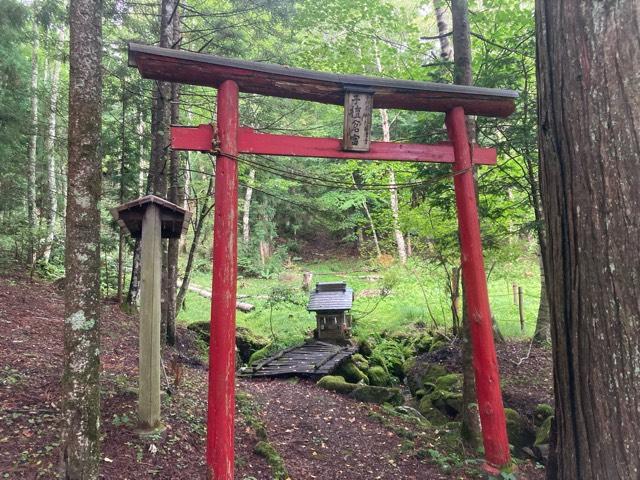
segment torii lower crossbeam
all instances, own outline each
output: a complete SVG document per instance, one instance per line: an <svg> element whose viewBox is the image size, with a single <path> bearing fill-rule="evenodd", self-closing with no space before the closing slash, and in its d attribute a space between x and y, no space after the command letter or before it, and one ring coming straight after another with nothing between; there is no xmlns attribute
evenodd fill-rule
<svg viewBox="0 0 640 480"><path fill-rule="evenodd" d="M270 134L257 132L249 127L239 127L237 134L238 152L246 154L344 159L447 163L455 163L454 147L452 143L426 144L395 143L387 142L372 142L369 152L361 152L343 151L341 139ZM215 153L218 142L215 125L203 124L195 127L171 126L171 147L175 150L185 150ZM473 147L473 163L480 165L494 165L496 161L496 150L492 148Z"/></svg>

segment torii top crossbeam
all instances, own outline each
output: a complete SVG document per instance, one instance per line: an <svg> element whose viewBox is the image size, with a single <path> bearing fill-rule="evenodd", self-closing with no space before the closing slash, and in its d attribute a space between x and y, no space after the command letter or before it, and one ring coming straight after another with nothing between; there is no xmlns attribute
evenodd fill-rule
<svg viewBox="0 0 640 480"><path fill-rule="evenodd" d="M235 309L237 282L238 154L256 154L372 160L389 160L451 163L458 219L463 281L470 325L478 406L488 470L495 474L510 461L510 457L493 335L473 174L473 164L493 164L497 161L495 149L471 146L467 136L465 114L504 118L514 111L517 95L514 91L358 76L333 74L136 44L129 44L129 62L144 78L217 88L217 124L194 127L172 126L172 149L205 151L216 155L212 293L207 430L207 459L209 477L218 480L233 480L234 450ZM278 135L256 132L239 124L239 92L344 105L345 127L342 139ZM370 142L371 107L444 112L449 142L433 145L380 142Z"/></svg>
<svg viewBox="0 0 640 480"><path fill-rule="evenodd" d="M345 86L365 87L373 92L373 108L381 108L446 112L457 106L463 107L467 114L494 117L506 117L513 113L517 95L516 91L466 86L352 75L346 75L320 72L265 63L232 59L211 55L129 43L129 66L136 67L144 78L217 88L225 80L233 80L242 92L278 97L307 100L321 103L343 105Z"/></svg>

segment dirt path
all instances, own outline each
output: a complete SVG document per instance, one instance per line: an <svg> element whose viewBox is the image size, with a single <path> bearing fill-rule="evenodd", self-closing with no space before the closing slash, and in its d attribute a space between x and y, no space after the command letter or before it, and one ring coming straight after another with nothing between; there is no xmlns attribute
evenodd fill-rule
<svg viewBox="0 0 640 480"><path fill-rule="evenodd" d="M58 460L60 409L60 378L62 367L62 328L64 307L60 291L45 282L32 282L20 275L0 277L0 417L0 472L12 479L47 479L56 477ZM439 473L436 467L418 459L412 451L402 451L403 439L368 415L378 409L320 389L310 382L257 382L241 380L237 388L250 394L267 429L268 440L282 456L292 479L433 479L448 478ZM153 438L141 438L133 431L136 415L137 327L135 318L125 315L114 304L105 304L103 309L101 351L103 455L101 478L119 480L156 478L161 479L204 479L204 444L206 401L206 369L171 361L180 355L175 349L165 352L165 361L172 384L179 376L179 383L172 395L163 397L163 417L168 429ZM236 479L268 480L273 478L272 470L263 457L253 453L258 440L255 430L241 415L236 415ZM186 344L188 332L181 331ZM183 353L189 350L189 345L183 345Z"/></svg>
<svg viewBox="0 0 640 480"><path fill-rule="evenodd" d="M254 450L261 438L255 417L266 427L267 440L281 456L292 480L457 479L481 478L476 474L457 470L446 472L438 464L439 432L417 429L414 424L385 412L381 407L357 402L349 398L325 391L306 381L260 381L238 380L237 386L251 404L251 416L240 407L236 417L236 480L272 480L274 469ZM167 430L155 436L142 438L135 433L137 370L137 319L121 312L114 303L105 303L103 307L101 349L102 430L103 434L101 478L112 480L155 479L206 479L204 457L207 369L196 361L193 333L179 328L180 344L177 349L165 349L164 359L173 393L163 396L162 413ZM60 417L60 382L63 354L63 304L61 293L51 284L30 281L22 275L0 276L0 478L21 479L57 479ZM520 478L542 478L541 472L530 473L521 472ZM519 384L523 397L532 389ZM462 469L463 458L456 460Z"/></svg>
<svg viewBox="0 0 640 480"><path fill-rule="evenodd" d="M438 479L451 478L440 473L436 467L417 458L415 444L410 448L408 442L376 420L380 414L380 407L361 403L340 395L331 393L319 388L315 384L304 381L264 381L242 382L242 388L253 395L261 407L271 442L281 454L293 479L406 479Z"/></svg>

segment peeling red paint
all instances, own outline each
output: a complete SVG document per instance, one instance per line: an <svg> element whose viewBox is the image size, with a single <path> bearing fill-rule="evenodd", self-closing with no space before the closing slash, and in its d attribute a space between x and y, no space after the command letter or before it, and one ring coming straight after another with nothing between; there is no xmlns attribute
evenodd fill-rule
<svg viewBox="0 0 640 480"><path fill-rule="evenodd" d="M462 253L462 272L468 306L474 320L470 326L473 349L473 362L485 453L488 464L500 467L510 463L510 455L502 397L500 387L486 279L484 268L480 228L473 176L469 142L467 136L464 108L456 107L446 114L446 124L450 139L454 146L456 160L453 170L464 172L454 177L454 184L459 228L460 246Z"/></svg>
<svg viewBox="0 0 640 480"><path fill-rule="evenodd" d="M217 118L221 150L230 156L218 155L216 162L214 242L213 247L213 270L210 333L208 409L207 420L207 461L210 477L219 480L233 480L234 450L235 370L235 312L237 261L237 198L238 176L236 160L232 156L237 156L238 104L238 87L234 81L225 81L220 86L218 93Z"/></svg>

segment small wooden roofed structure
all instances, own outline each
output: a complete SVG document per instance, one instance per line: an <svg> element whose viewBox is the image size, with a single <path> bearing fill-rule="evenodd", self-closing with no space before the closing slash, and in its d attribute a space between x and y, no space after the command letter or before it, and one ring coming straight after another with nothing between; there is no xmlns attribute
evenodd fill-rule
<svg viewBox="0 0 640 480"><path fill-rule="evenodd" d="M323 312L329 312L346 311L351 309L354 295L352 289L347 286L346 282L319 282L311 293L307 309L308 311Z"/></svg>
<svg viewBox="0 0 640 480"><path fill-rule="evenodd" d="M136 67L144 78L218 88L223 81L230 80L236 82L241 92L313 101L321 103L343 105L345 88L359 87L369 89L373 94L373 107L425 111L447 112L454 106L462 106L467 114L494 117L506 117L514 111L517 92L508 90L363 76L327 73L266 63L233 59L212 55L164 48L134 43L129 43L129 66Z"/></svg>
<svg viewBox="0 0 640 480"><path fill-rule="evenodd" d="M141 238L144 213L149 204L153 204L159 207L161 216L161 234L162 238L179 238L188 228L191 212L155 195L147 195L123 204L110 210L111 213L120 226L127 230L133 238Z"/></svg>

